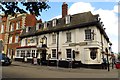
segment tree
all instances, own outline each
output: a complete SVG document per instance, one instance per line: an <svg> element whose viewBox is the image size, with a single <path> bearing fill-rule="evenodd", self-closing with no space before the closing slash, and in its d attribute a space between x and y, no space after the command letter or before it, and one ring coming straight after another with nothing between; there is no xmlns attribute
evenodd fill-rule
<svg viewBox="0 0 120 80"><path fill-rule="evenodd" d="M6 16L10 15L14 15L13 16L17 13L27 13L27 11L31 13L31 14L35 14L36 16L40 16L40 12L43 12L41 11L46 10L50 8L50 6L46 3L48 2L19 2L20 3L27 8L25 10L20 8L18 5L18 2L5 2L1 2L0 7L0 11L4 11L3 12Z"/></svg>

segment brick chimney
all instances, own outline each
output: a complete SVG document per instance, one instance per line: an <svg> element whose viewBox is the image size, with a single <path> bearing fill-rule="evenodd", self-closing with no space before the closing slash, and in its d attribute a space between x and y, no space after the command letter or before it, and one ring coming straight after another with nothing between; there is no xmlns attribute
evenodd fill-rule
<svg viewBox="0 0 120 80"><path fill-rule="evenodd" d="M68 16L68 7L67 3L63 2L62 7L62 18L66 16L67 14Z"/></svg>

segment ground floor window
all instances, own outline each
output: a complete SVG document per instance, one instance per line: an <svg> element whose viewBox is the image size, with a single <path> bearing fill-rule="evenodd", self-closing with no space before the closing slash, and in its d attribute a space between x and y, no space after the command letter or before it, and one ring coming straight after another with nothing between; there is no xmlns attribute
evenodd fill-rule
<svg viewBox="0 0 120 80"><path fill-rule="evenodd" d="M36 57L38 57L39 51L37 49L36 53Z"/></svg>
<svg viewBox="0 0 120 80"><path fill-rule="evenodd" d="M66 49L67 57L67 58L71 58L71 49Z"/></svg>
<svg viewBox="0 0 120 80"><path fill-rule="evenodd" d="M32 57L35 57L35 50L32 50Z"/></svg>
<svg viewBox="0 0 120 80"><path fill-rule="evenodd" d="M30 57L30 53L31 54L29 50L27 52L27 57Z"/></svg>
<svg viewBox="0 0 120 80"><path fill-rule="evenodd" d="M20 51L18 49L17 52L16 57L19 57L20 53Z"/></svg>
<svg viewBox="0 0 120 80"><path fill-rule="evenodd" d="M97 55L97 49L95 48L91 48L90 51L90 55L91 59L94 59L92 60L96 59Z"/></svg>
<svg viewBox="0 0 120 80"><path fill-rule="evenodd" d="M52 49L52 58L56 58L56 49Z"/></svg>
<svg viewBox="0 0 120 80"><path fill-rule="evenodd" d="M21 57L24 57L25 55L25 50L21 50Z"/></svg>

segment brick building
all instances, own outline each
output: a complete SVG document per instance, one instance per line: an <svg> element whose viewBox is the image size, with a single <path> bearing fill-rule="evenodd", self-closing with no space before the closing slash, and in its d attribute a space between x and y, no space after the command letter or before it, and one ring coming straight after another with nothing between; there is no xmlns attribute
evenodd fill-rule
<svg viewBox="0 0 120 80"><path fill-rule="evenodd" d="M4 41L3 42L3 46L4 46L3 52L9 56L11 58L15 57L14 56L16 47L19 46L20 42L20 41L19 37L21 33L24 28L29 26L30 27L35 25L37 20L35 16L36 15L26 14L16 14L16 16L10 16L10 15L7 17L2 16L2 22L0 24L0 32L1 30L0 36L0 40Z"/></svg>

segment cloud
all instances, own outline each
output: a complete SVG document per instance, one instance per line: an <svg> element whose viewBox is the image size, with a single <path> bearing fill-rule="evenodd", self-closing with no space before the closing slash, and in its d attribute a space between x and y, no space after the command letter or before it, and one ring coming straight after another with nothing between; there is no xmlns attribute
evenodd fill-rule
<svg viewBox="0 0 120 80"><path fill-rule="evenodd" d="M72 14L70 15L83 12L92 11L90 12L94 11L95 8L90 5L92 4L83 2L76 2L78 3L74 3L70 8L68 11L68 14Z"/></svg>
<svg viewBox="0 0 120 80"><path fill-rule="evenodd" d="M120 11L120 10L117 10L120 9L120 7L118 8L118 5L116 5L114 6L114 10L113 10L114 12L118 13L118 11ZM119 6L120 6L120 5Z"/></svg>
<svg viewBox="0 0 120 80"><path fill-rule="evenodd" d="M109 34L116 35L118 35L118 18L116 14L116 12L115 14L113 10L107 10L99 9L95 11L94 10L93 14L99 14L101 19L101 20L105 26L104 27L106 28L106 32Z"/></svg>

